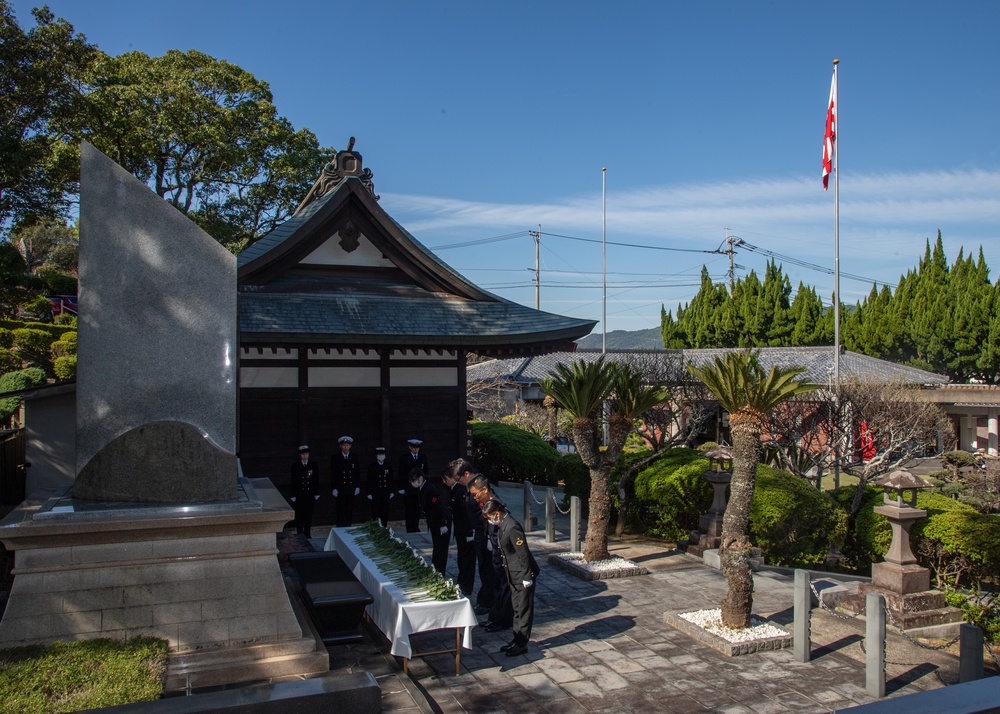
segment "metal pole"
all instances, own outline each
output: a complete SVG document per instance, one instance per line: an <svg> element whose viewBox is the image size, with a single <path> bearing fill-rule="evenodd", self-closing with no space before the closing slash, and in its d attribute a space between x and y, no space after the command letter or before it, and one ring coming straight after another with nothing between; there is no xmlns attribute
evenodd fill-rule
<svg viewBox="0 0 1000 714"><path fill-rule="evenodd" d="M794 572L793 635L793 655L795 660L799 662L809 662L811 658L811 596L809 584L809 571L796 568Z"/></svg>
<svg viewBox="0 0 1000 714"><path fill-rule="evenodd" d="M546 489L546 501L545 505L546 521L545 542L550 543L555 542L555 491L552 487Z"/></svg>
<svg viewBox="0 0 1000 714"><path fill-rule="evenodd" d="M835 349L834 362L834 383L838 422L842 421L840 417L840 306L841 299L840 290L839 257L839 178L840 110L838 76L839 59L834 59L833 91L835 118L835 131L833 147L834 198L835 210L835 229L834 244L835 252L834 277L835 281L834 290ZM835 452L835 466L834 483L836 489L840 487L840 435L838 431L834 446Z"/></svg>
<svg viewBox="0 0 1000 714"><path fill-rule="evenodd" d="M866 657L866 688L869 695L878 698L885 697L885 659L886 625L885 600L882 596L874 592L868 592L866 599L866 635L865 639Z"/></svg>
<svg viewBox="0 0 1000 714"><path fill-rule="evenodd" d="M522 526L525 533L532 531L531 517L532 519L531 505L532 497L531 492L532 484L528 481L523 481L523 508L524 518Z"/></svg>
<svg viewBox="0 0 1000 714"><path fill-rule="evenodd" d="M570 552L580 552L581 501L578 496L571 496L571 502L570 525Z"/></svg>
<svg viewBox="0 0 1000 714"><path fill-rule="evenodd" d="M959 679L960 683L982 679L984 675L984 649L983 645L984 639L983 632L979 627L964 623L960 627L960 664Z"/></svg>
<svg viewBox="0 0 1000 714"><path fill-rule="evenodd" d="M538 227L538 231L534 233L535 241L535 279L536 283L535 298L535 309L540 311L540 246L541 226L539 223Z"/></svg>
<svg viewBox="0 0 1000 714"><path fill-rule="evenodd" d="M606 264L606 168L602 168L602 266L603 280L602 303L603 307L602 316L602 354L606 353L607 317L606 307L607 295Z"/></svg>

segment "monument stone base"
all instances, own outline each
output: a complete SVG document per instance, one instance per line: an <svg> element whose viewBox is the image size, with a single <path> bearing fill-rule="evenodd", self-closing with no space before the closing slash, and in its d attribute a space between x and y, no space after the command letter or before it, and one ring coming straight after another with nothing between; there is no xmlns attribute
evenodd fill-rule
<svg viewBox="0 0 1000 714"><path fill-rule="evenodd" d="M64 492L43 500L28 500L0 522L0 540L15 553L14 582L0 628L0 647L103 637L120 640L142 635L166 639L171 647L168 685L196 687L317 674L328 671L328 652L300 624L287 593L276 555L276 535L293 514L268 479L240 480L236 501L186 505L117 504L73 500Z"/></svg>
<svg viewBox="0 0 1000 714"><path fill-rule="evenodd" d="M840 598L839 605L856 613L864 613L867 593L875 592L884 597L890 617L889 624L915 637L950 639L958 635L963 619L962 610L947 605L944 594L937 590L928 589L903 593L885 587L886 579L876 580L876 576L879 566L888 565L895 569L906 568L912 576L912 568L917 566L901 566L893 564L880 563L873 566L873 581L869 583L861 583L857 593ZM898 582L898 578L887 582Z"/></svg>

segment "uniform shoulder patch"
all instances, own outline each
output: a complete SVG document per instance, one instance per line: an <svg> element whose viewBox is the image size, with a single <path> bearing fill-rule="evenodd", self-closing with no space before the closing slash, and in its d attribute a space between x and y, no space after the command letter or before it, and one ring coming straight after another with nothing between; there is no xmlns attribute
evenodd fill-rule
<svg viewBox="0 0 1000 714"><path fill-rule="evenodd" d="M523 539L519 538L518 538L515 543L516 546L520 546L524 544L524 543Z"/></svg>

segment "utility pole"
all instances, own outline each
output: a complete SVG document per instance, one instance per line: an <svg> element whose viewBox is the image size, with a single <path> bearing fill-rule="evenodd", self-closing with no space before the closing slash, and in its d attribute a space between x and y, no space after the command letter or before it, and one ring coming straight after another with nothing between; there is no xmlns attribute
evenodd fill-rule
<svg viewBox="0 0 1000 714"><path fill-rule="evenodd" d="M732 296L734 289L735 268L742 266L737 266L734 262L734 248L744 243L741 238L729 234L730 228L726 227L723 229L726 233L726 243L727 247L725 252L728 256L729 263L728 276L730 297Z"/></svg>
<svg viewBox="0 0 1000 714"><path fill-rule="evenodd" d="M533 237L535 242L535 309L540 311L540 246L541 226L539 223L537 231L527 231Z"/></svg>

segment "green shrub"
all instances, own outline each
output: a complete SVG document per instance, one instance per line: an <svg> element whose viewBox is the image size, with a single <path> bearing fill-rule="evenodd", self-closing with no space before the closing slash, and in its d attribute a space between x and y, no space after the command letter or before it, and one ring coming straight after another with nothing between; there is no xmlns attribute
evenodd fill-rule
<svg viewBox="0 0 1000 714"><path fill-rule="evenodd" d="M829 495L817 489L801 477L762 465L757 468L756 486L750 514L749 534L751 542L762 549L767 564L792 567L809 567L825 563L830 547L842 541L846 533L846 515Z"/></svg>
<svg viewBox="0 0 1000 714"><path fill-rule="evenodd" d="M72 329L76 330L78 319L76 315L73 315L67 312L64 312L55 316L54 321L55 325L60 326L67 326Z"/></svg>
<svg viewBox="0 0 1000 714"><path fill-rule="evenodd" d="M997 600L995 593L973 591L968 594L951 590L945 592L946 601L949 605L962 609L964 620L968 623L980 628L986 641L993 643L1000 642L1000 604Z"/></svg>
<svg viewBox="0 0 1000 714"><path fill-rule="evenodd" d="M869 571L872 563L878 561L888 550L891 543L891 529L886 519L874 513L873 508L882 503L883 490L869 485L865 490L858 512L853 518L848 517L846 534L841 549L849 568L862 572ZM831 494L842 510L848 514L856 491L856 486L843 486Z"/></svg>
<svg viewBox="0 0 1000 714"><path fill-rule="evenodd" d="M47 331L39 329L29 328L19 328L13 330L14 340L14 348L23 354L31 356L43 355L48 353L49 347L53 340L53 336Z"/></svg>
<svg viewBox="0 0 1000 714"><path fill-rule="evenodd" d="M78 287L78 279L74 276L56 271L51 269L43 269L39 271L39 275L44 282L48 292L57 295L76 295Z"/></svg>
<svg viewBox="0 0 1000 714"><path fill-rule="evenodd" d="M37 368L30 368L6 373L0 376L0 393L25 389L40 384L45 381L45 371ZM16 414L22 401L20 396L0 398L0 423L9 423L11 418Z"/></svg>
<svg viewBox="0 0 1000 714"><path fill-rule="evenodd" d="M22 364L20 356L11 350L6 348L0 347L0 373L5 373L17 370L21 368Z"/></svg>
<svg viewBox="0 0 1000 714"><path fill-rule="evenodd" d="M683 448L675 448L667 451L637 475L635 483L635 494L638 501L638 517L645 523L648 534L676 541L686 538L689 531L698 527L699 517L708 510L712 502L713 488L701 475L709 469L709 461L694 450Z"/></svg>
<svg viewBox="0 0 1000 714"><path fill-rule="evenodd" d="M511 481L518 482L529 481L537 485L556 485L555 473L563 458L559 452L539 437L514 426L493 422L473 422L473 457L476 467L493 481Z"/></svg>
<svg viewBox="0 0 1000 714"><path fill-rule="evenodd" d="M928 510L928 517L917 522L911 532L911 544L915 552L935 554L936 563L923 556L924 564L938 571L956 574L956 585L978 585L983 579L1000 573L1000 515L980 513L970 506L937 493L918 493L918 507ZM946 583L939 583L940 588Z"/></svg>
<svg viewBox="0 0 1000 714"><path fill-rule="evenodd" d="M62 357L71 356L75 356L77 352L78 333L74 331L68 331L63 334L61 338L55 341L50 344L50 350L53 360Z"/></svg>
<svg viewBox="0 0 1000 714"><path fill-rule="evenodd" d="M73 355L57 357L54 362L53 369L55 376L60 380L64 380L75 379L77 368L77 355Z"/></svg>
<svg viewBox="0 0 1000 714"><path fill-rule="evenodd" d="M8 349L12 348L14 344L14 336L12 330L7 328L0 328L0 347Z"/></svg>
<svg viewBox="0 0 1000 714"><path fill-rule="evenodd" d="M571 497L575 496L580 497L585 507L589 499L590 487L590 473L579 454L572 453L562 457L554 472L555 482L563 484L564 501L567 505Z"/></svg>
<svg viewBox="0 0 1000 714"><path fill-rule="evenodd" d="M0 650L0 710L7 712L72 712L159 699L162 694L168 647L166 641L147 637L138 637L122 643L106 639L86 640L68 643L56 642L49 646L32 646Z"/></svg>

